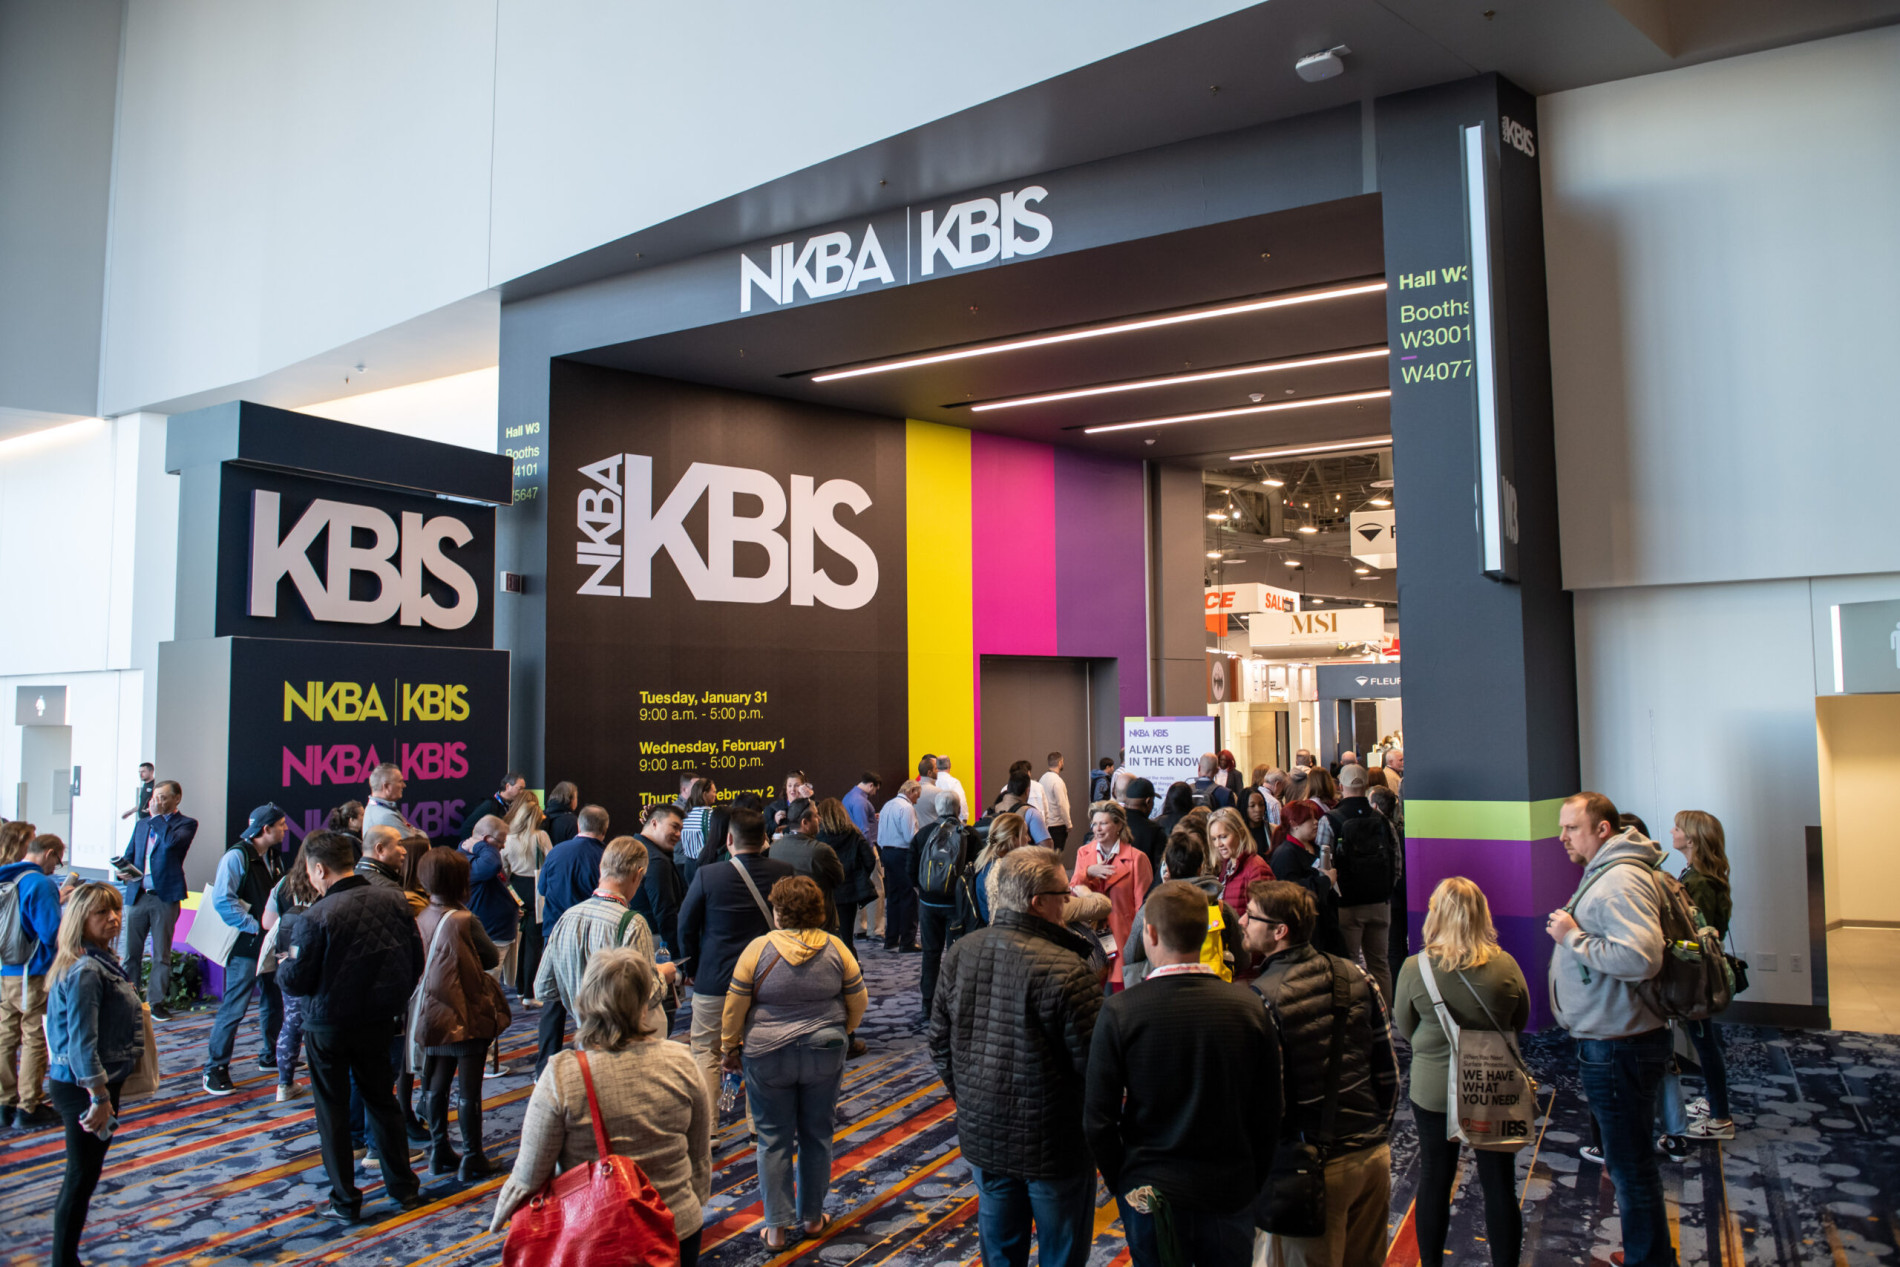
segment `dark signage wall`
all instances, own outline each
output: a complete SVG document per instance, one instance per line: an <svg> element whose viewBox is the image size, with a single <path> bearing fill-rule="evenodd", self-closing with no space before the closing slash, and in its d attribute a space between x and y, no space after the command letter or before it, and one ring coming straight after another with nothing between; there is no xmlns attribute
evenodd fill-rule
<svg viewBox="0 0 1900 1267"><path fill-rule="evenodd" d="M223 469L220 488L215 635L421 643L439 646L490 647L493 641L495 516L493 507L425 498L230 464Z"/></svg>
<svg viewBox="0 0 1900 1267"><path fill-rule="evenodd" d="M287 811L291 829L286 849L308 831L322 829L328 810L349 800L365 801L369 773L385 760L401 766L407 782L401 804L403 815L434 838L454 836L469 806L495 790L507 765L508 653L490 650L382 646L358 643L285 642L243 638L232 644L227 823L242 823L253 807L272 801Z"/></svg>
<svg viewBox="0 0 1900 1267"><path fill-rule="evenodd" d="M724 795L747 790L776 796L789 770L803 769L821 789L847 788L868 768L892 783L906 763L907 627L905 443L903 426L891 420L556 361L551 384L545 779L572 781L630 831L640 806L676 796L685 771L713 777Z"/></svg>

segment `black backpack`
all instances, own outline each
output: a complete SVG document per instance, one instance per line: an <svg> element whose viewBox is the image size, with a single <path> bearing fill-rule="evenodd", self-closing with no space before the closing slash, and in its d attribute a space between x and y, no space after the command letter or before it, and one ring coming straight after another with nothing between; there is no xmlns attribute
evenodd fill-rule
<svg viewBox="0 0 1900 1267"><path fill-rule="evenodd" d="M1326 815L1333 828L1333 860L1338 879L1339 902L1343 907L1388 902L1395 890L1398 877L1395 833L1383 815L1369 808L1364 814L1346 818L1336 810Z"/></svg>
<svg viewBox="0 0 1900 1267"><path fill-rule="evenodd" d="M972 852L968 847L968 837L973 833L958 820L945 819L933 825L920 847L922 852L918 860L918 893L921 900L937 905L948 905L955 902L973 869L970 860Z"/></svg>

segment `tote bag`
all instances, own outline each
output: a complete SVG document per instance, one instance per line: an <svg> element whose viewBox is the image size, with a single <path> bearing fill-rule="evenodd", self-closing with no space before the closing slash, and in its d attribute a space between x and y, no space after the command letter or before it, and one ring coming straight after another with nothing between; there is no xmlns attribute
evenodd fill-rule
<svg viewBox="0 0 1900 1267"><path fill-rule="evenodd" d="M587 1094L598 1159L554 1177L512 1215L504 1247L503 1267L633 1267L678 1267L679 1245L673 1216L639 1166L630 1158L612 1153L585 1050L576 1054Z"/></svg>
<svg viewBox="0 0 1900 1267"><path fill-rule="evenodd" d="M1422 978L1452 1050L1448 1068L1446 1137L1484 1151L1513 1151L1529 1143L1535 1115L1536 1085L1524 1064L1514 1034L1501 1029L1480 996L1461 972L1457 974L1494 1028L1488 1031L1460 1027L1452 1018L1442 998L1428 951L1416 956Z"/></svg>
<svg viewBox="0 0 1900 1267"><path fill-rule="evenodd" d="M124 1102L150 1098L156 1094L160 1082L155 1034L149 1006L141 1003L142 1049L131 1073L122 1085L120 1100Z"/></svg>

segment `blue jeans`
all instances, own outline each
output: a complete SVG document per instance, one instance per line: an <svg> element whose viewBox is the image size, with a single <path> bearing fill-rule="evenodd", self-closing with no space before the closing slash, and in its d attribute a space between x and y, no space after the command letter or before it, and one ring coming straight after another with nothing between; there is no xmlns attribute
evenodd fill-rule
<svg viewBox="0 0 1900 1267"><path fill-rule="evenodd" d="M1253 1257L1255 1227L1251 1207L1229 1215L1172 1207L1170 1211L1182 1262L1190 1267L1250 1267ZM1125 1198L1117 1194L1125 1237L1133 1267L1160 1267L1162 1257L1154 1217L1136 1210Z"/></svg>
<svg viewBox="0 0 1900 1267"><path fill-rule="evenodd" d="M1643 1034L1616 1040L1578 1040L1580 1080L1601 1130L1606 1168L1614 1185L1621 1222L1626 1267L1675 1267L1677 1260L1671 1240L1653 1130L1657 1115L1659 1092L1671 1055L1671 1035L1666 1026Z"/></svg>
<svg viewBox="0 0 1900 1267"><path fill-rule="evenodd" d="M829 1027L772 1052L744 1056L745 1083L753 1121L759 1140L758 1161L766 1227L789 1227L795 1222L815 1223L822 1217L831 1175L835 1115L845 1064L845 1035L842 1027ZM796 1210L794 1214L794 1152L796 1156Z"/></svg>
<svg viewBox="0 0 1900 1267"><path fill-rule="evenodd" d="M982 1261L988 1266L1024 1267L1028 1261L1033 1223L1042 1267L1084 1267L1093 1241L1095 1176L1092 1170L1059 1179L1026 1180L970 1166L979 1197L978 1222Z"/></svg>
<svg viewBox="0 0 1900 1267"><path fill-rule="evenodd" d="M264 1032L264 1050L274 1052L282 1021L282 998L273 973L259 977L256 972L258 960L233 957L224 967L224 993L212 1026L205 1069L228 1069L238 1029L247 1010L254 987L261 987L260 1019Z"/></svg>

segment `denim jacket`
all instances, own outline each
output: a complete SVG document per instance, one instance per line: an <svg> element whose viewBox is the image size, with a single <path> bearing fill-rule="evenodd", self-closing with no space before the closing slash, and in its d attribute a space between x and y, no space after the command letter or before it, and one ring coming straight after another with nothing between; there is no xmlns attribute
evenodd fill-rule
<svg viewBox="0 0 1900 1267"><path fill-rule="evenodd" d="M140 994L113 957L91 949L50 988L45 1021L49 1048L49 1076L55 1080L97 1088L128 1076L143 1049Z"/></svg>

